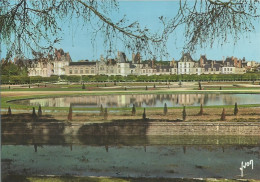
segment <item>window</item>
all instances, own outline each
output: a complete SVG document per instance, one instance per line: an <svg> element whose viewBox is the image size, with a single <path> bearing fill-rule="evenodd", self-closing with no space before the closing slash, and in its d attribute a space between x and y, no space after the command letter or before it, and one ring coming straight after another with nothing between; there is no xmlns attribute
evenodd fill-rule
<svg viewBox="0 0 260 182"><path fill-rule="evenodd" d="M78 70L76 68L74 71L75 74L78 74Z"/></svg>
<svg viewBox="0 0 260 182"><path fill-rule="evenodd" d="M230 68L230 71L232 71L232 68Z"/></svg>
<svg viewBox="0 0 260 182"><path fill-rule="evenodd" d="M94 74L95 71L92 67L91 72L91 74Z"/></svg>
<svg viewBox="0 0 260 182"><path fill-rule="evenodd" d="M229 71L229 68L227 68L227 71Z"/></svg>
<svg viewBox="0 0 260 182"><path fill-rule="evenodd" d="M224 68L224 71L226 71L226 68Z"/></svg>
<svg viewBox="0 0 260 182"><path fill-rule="evenodd" d="M70 69L69 72L69 74L72 74L72 69Z"/></svg>
<svg viewBox="0 0 260 182"><path fill-rule="evenodd" d="M143 73L145 73L145 70L143 70Z"/></svg>
<svg viewBox="0 0 260 182"><path fill-rule="evenodd" d="M86 68L85 73L88 74L89 72L88 68L87 70Z"/></svg>
<svg viewBox="0 0 260 182"><path fill-rule="evenodd" d="M83 69L81 69L80 72L80 74L83 74Z"/></svg>

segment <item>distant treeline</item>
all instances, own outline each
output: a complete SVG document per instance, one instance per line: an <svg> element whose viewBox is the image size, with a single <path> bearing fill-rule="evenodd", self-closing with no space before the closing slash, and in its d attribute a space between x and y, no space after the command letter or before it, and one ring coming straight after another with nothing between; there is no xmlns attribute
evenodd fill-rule
<svg viewBox="0 0 260 182"><path fill-rule="evenodd" d="M53 82L61 81L72 82L164 82L193 81L253 81L260 80L260 73L247 73L242 75L234 74L221 74L215 75L217 74L201 75L157 75L147 76L143 75L137 76L133 75L123 76L118 75L118 76L97 75L93 76L70 76L64 75L58 76L44 77L36 76L32 77L26 76L13 76L1 75L1 84L28 84L32 83Z"/></svg>

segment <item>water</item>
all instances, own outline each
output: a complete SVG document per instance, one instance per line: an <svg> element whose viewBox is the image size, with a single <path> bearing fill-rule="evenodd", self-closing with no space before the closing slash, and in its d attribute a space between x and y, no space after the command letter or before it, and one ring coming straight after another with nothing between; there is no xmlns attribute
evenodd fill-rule
<svg viewBox="0 0 260 182"><path fill-rule="evenodd" d="M19 142L13 139L3 137L2 156L2 174L12 173L13 174L38 175L65 175L92 176L138 177L145 177L194 178L214 178L240 178L241 173L239 169L242 161L246 162L250 160L254 160L254 169L247 167L244 171L245 178L260 179L260 137L226 136L152 136L139 136L129 137L125 136L111 137L92 137L82 136L73 138L62 138L53 140L53 143L45 143L47 140L31 137L20 139Z"/></svg>
<svg viewBox="0 0 260 182"><path fill-rule="evenodd" d="M25 105L36 106L40 105L46 107L71 107L69 106L78 107L82 107L91 108L100 107L101 103L105 107L111 108L126 107L130 107L134 104L138 107L163 107L166 102L168 107L172 107L193 106L198 106L202 104L206 106L217 105L234 105L236 101L239 105L246 104L260 104L260 94L138 94L134 95L121 95L87 96L77 96L61 97L53 98L33 99L14 101L15 103Z"/></svg>

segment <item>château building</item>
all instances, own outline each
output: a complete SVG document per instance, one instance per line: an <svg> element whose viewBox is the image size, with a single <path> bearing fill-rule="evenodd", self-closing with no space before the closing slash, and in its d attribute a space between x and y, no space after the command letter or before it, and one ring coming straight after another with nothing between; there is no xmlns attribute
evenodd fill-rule
<svg viewBox="0 0 260 182"><path fill-rule="evenodd" d="M132 59L130 60L126 57L125 53L118 51L116 59L106 59L102 56L96 61L83 60L76 62L72 62L70 55L61 49L55 49L54 56L50 55L46 58L30 60L22 60L23 65L27 66L29 72L29 76L37 76L48 77L52 75L109 75L119 75L123 76L132 75L145 75L149 76L154 75L169 75L173 74L180 75L186 74L190 75L197 74L195 75L208 74L242 74L246 73L247 63L244 57L242 60L234 57L228 57L221 60L211 60L207 59L206 55L201 55L198 61L193 60L193 59L189 53L183 53L179 61L174 60L170 61L156 61L155 59L149 60L142 60L140 53L132 54Z"/></svg>

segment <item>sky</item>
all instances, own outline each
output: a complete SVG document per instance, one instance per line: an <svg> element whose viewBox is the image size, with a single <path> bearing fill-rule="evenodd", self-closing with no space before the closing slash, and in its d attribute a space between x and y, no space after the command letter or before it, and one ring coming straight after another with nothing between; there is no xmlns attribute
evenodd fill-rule
<svg viewBox="0 0 260 182"><path fill-rule="evenodd" d="M160 31L161 24L160 26L158 17L163 16L167 18L172 18L178 10L178 1L127 1L121 0L119 3L119 10L110 15L112 20L117 20L125 15L129 22L139 21L142 26L146 26L153 31ZM73 61L84 60L86 59L91 60L95 60L100 58L100 54L106 56L103 45L103 38L98 36L94 44L91 43L91 38L92 36L91 31L81 27L82 22L73 21L68 21L62 24L62 28L63 30L61 34L62 38L61 42L54 47L58 48L62 48L65 52L69 52ZM254 22L257 31L251 33L249 38L242 36L235 46L232 40L228 40L227 43L222 46L214 43L213 48L208 47L204 49L197 49L195 53L191 54L194 60L198 60L201 55L206 55L208 59L222 60L223 57L232 56L242 59L244 57L248 60L254 60L260 62L260 22ZM184 41L183 29L181 28L169 37L167 43L167 47L169 55L168 57L163 57L163 60L172 60L173 58L176 60L180 59L183 51ZM116 46L117 51L122 51L126 53L127 57L131 59L131 54L120 42Z"/></svg>

